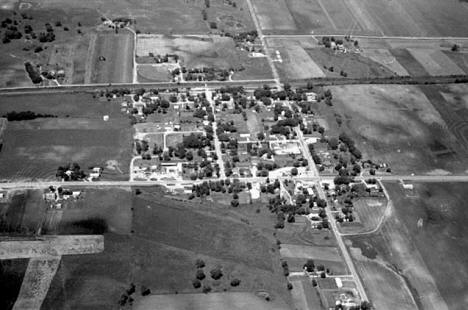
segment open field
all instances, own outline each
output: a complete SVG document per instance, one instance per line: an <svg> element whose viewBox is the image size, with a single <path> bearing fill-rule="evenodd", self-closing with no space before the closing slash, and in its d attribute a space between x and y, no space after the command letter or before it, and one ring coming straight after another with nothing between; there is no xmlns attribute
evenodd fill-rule
<svg viewBox="0 0 468 310"><path fill-rule="evenodd" d="M290 281L293 286L292 293L295 309L300 310L305 310L309 309L320 310L326 309L321 302L319 294L316 289L312 285L310 279L305 277L290 279Z"/></svg>
<svg viewBox="0 0 468 310"><path fill-rule="evenodd" d="M280 302L268 302L252 293L238 292L230 292L232 293L192 294L176 294L152 295L147 298L144 298L135 304L134 309L140 310L151 309L157 309L178 310L182 309L205 310L226 309L226 310L249 309L270 310L268 309L278 310L283 309L287 306Z"/></svg>
<svg viewBox="0 0 468 310"><path fill-rule="evenodd" d="M98 32L92 59L89 60L91 63L90 83L127 83L132 82L133 62L133 52L134 38L132 33L128 31L121 31L117 34L111 31L107 32ZM104 57L105 60L99 60L100 57Z"/></svg>
<svg viewBox="0 0 468 310"><path fill-rule="evenodd" d="M41 118L29 121L21 121L9 122L5 132L3 149L0 153L0 178L17 179L54 179L57 167L72 162L78 162L84 171L90 166L117 166L116 170L105 169L103 177L113 179L126 179L128 175L129 164L131 153L131 129L129 120L125 115L121 114L119 105L111 102L102 102L92 98L91 94L81 94L69 94L65 102L61 94L6 96L2 97L2 104L0 108L0 114L5 114L12 111L32 111L36 113L53 113L58 118ZM104 115L110 116L108 123L101 120ZM116 165L109 165L110 161L116 161Z"/></svg>
<svg viewBox="0 0 468 310"><path fill-rule="evenodd" d="M237 49L232 38L213 35L183 36L153 35L139 35L137 42L137 62L140 57L145 57L152 53L156 55L177 54L179 57L181 65L188 69L195 68L204 68L202 67L230 70L228 69L241 70L233 74L233 79L264 79L271 78L271 71L265 58L252 58L248 56L248 52ZM167 80L168 73L166 69L159 64L152 73L153 68L148 65L143 66L139 64L138 68L139 74L146 81Z"/></svg>
<svg viewBox="0 0 468 310"><path fill-rule="evenodd" d="M227 290L226 296L214 295L212 301L229 302L233 297L228 295L231 291L246 294L250 303L262 306L262 301L253 295L259 292L268 292L274 302L269 306L278 305L282 309L291 303L285 280L280 270L279 253L273 250L274 243L272 239L273 222L269 222L270 229L268 233L241 220L242 216L228 207L221 207L207 201L202 204L182 202L168 197L159 189L147 189L140 194L130 193L131 199L116 198L122 206L114 212L131 219L131 232L121 230L109 231L104 234L105 242L104 252L95 255L77 256L67 256L63 258L43 306L47 309L80 308L97 309L117 307L120 296L133 282L136 286L135 305L146 305L156 299L170 300L172 295L141 297L140 290L142 285L150 289L152 294L178 294L187 298L191 296L197 300L210 299L210 295L189 295L201 293L201 289L194 289L192 285L196 270L195 259L202 258L206 264L204 271L207 276L201 283L206 286L210 286L215 293ZM209 271L216 266L222 267L223 277L219 280L212 280L209 275ZM235 278L241 279L241 284L234 288L229 285L230 281ZM99 209L101 205L97 204L93 207ZM128 216L129 209L132 214Z"/></svg>
<svg viewBox="0 0 468 310"><path fill-rule="evenodd" d="M442 2L435 0L418 0L414 1L402 0L387 1L383 0L365 0L361 1L353 0L346 1L342 0L312 0L308 1L302 0L277 0L273 1L259 0L253 1L262 28L266 33L297 34L366 34L396 36L465 36L468 30L468 25L462 25L468 13L468 8L462 1L452 0Z"/></svg>
<svg viewBox="0 0 468 310"><path fill-rule="evenodd" d="M462 94L466 93L466 85L461 85L458 89L459 93L455 93L459 98L460 104L456 106L445 100L441 92L453 93L452 86L423 86L419 88L412 86L383 85L379 86L364 85L354 86L331 87L334 97L334 107L329 109L338 113L344 117L343 126L334 129L335 133L346 131L355 139L365 158L370 158L375 161L388 163L394 172L403 174L416 173L430 173L436 170L449 172L462 173L466 171L467 145L465 122L463 116L467 111ZM338 127L334 119L330 119L326 121L330 126ZM330 114L327 118L334 117Z"/></svg>

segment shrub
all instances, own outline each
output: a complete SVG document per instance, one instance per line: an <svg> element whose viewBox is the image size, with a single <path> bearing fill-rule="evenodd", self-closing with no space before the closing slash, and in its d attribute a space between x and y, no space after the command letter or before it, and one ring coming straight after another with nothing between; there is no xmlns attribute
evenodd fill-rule
<svg viewBox="0 0 468 310"><path fill-rule="evenodd" d="M195 289L197 289L201 287L201 282L197 279L196 279L192 281L192 284Z"/></svg>
<svg viewBox="0 0 468 310"><path fill-rule="evenodd" d="M235 287L240 285L240 280L236 278L232 280L230 284L231 284L231 286Z"/></svg>
<svg viewBox="0 0 468 310"><path fill-rule="evenodd" d="M206 277L203 271L204 270L198 269L196 273L196 277L198 280L202 280Z"/></svg>
<svg viewBox="0 0 468 310"><path fill-rule="evenodd" d="M197 259L195 264L197 268L201 268L205 267L205 262L201 259Z"/></svg>
<svg viewBox="0 0 468 310"><path fill-rule="evenodd" d="M219 268L215 268L210 271L211 277L215 280L216 280L220 279L223 275L222 270Z"/></svg>

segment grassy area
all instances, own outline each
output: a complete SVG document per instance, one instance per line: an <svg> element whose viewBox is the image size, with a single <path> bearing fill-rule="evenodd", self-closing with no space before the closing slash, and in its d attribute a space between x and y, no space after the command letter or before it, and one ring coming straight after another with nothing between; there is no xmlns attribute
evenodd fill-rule
<svg viewBox="0 0 468 310"><path fill-rule="evenodd" d="M85 171L90 166L102 166L106 169L103 177L111 179L127 179L129 163L131 152L131 129L129 120L125 115L121 114L119 105L109 102L98 101L92 98L90 94L70 94L65 102L61 94L7 96L2 97L1 115L14 111L32 111L36 113L48 114L53 113L58 118L41 118L33 120L9 122L5 131L3 148L0 154L0 177L10 179L54 179L57 167L72 162L77 162ZM109 121L103 122L103 115L109 115Z"/></svg>
<svg viewBox="0 0 468 310"><path fill-rule="evenodd" d="M137 286L137 292L132 296L144 304L145 300L139 292L142 285L150 289L152 294L201 293L201 289L195 289L192 285L196 270L195 262L199 257L207 263L204 269L207 278L202 281L203 285L209 285L214 292L243 292L256 293L260 291L268 292L274 301L281 305L290 302L285 280L281 273L278 252L273 252L271 234L241 220L243 212L250 206L242 206L235 210L229 207L222 207L206 201L202 204L182 202L171 198L158 189L141 189L141 194L137 195L126 192L106 193L106 197L113 197L103 206L98 203L94 204L94 193L89 194L86 207L71 211L76 217L83 212L91 216L102 215L113 229L105 233L105 249L102 254L64 257L43 307L50 308L78 307L97 308L111 308L116 306L120 297L132 282ZM208 272L217 265L222 268L223 276L220 280L212 280ZM241 284L236 287L230 287L230 281L235 278L241 279ZM126 223L121 229L121 218L131 221L131 227L129 232ZM111 215L106 206L113 204L115 215ZM273 221L268 224L272 232ZM92 207L99 209L93 212Z"/></svg>
<svg viewBox="0 0 468 310"><path fill-rule="evenodd" d="M12 309L13 307L21 287L22 281L27 268L28 263L28 259L18 259L14 260L0 260L0 277L3 281L0 281L0 288L2 292L2 297L0 300L0 308L5 309Z"/></svg>

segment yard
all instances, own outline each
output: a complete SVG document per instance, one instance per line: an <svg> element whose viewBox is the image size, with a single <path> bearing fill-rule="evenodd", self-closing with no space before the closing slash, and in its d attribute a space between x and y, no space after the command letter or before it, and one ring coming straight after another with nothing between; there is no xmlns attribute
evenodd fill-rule
<svg viewBox="0 0 468 310"><path fill-rule="evenodd" d="M127 179L132 145L132 132L129 119L120 113L120 105L110 102L102 102L92 98L91 94L78 93L69 95L64 103L61 94L3 96L0 111L0 116L10 112L31 111L44 114L53 113L58 118L38 118L34 120L9 122L4 137L4 143L0 156L0 178L11 180L53 180L58 167L71 162L77 162L85 172L91 166L101 166L105 168L103 177L107 179L123 180ZM109 121L103 121L103 115L109 115Z"/></svg>

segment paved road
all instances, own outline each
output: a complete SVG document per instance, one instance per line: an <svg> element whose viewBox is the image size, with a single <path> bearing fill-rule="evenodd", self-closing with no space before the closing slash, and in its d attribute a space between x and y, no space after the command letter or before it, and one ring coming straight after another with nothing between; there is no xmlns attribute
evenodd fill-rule
<svg viewBox="0 0 468 310"><path fill-rule="evenodd" d="M254 89L262 86L266 84L272 86L276 86L277 81L273 79L258 79L254 80L244 80L222 81L185 82L183 83L165 82L143 83L107 83L85 84L53 86L20 87L4 88L0 88L0 94L27 94L50 93L61 93L84 92L95 92L101 90L126 88L131 89L145 88L149 89L154 88L191 88L204 87L207 85L212 88L231 87L235 87L242 86L246 89Z"/></svg>
<svg viewBox="0 0 468 310"><path fill-rule="evenodd" d="M213 115L214 115L213 130L213 134L215 150L218 158L217 161L220 171L219 175L221 179L225 179L226 177L224 164L222 156L221 145L217 133L217 123L216 118L215 103L212 97L212 92L207 86L205 89L205 95L211 106Z"/></svg>
<svg viewBox="0 0 468 310"><path fill-rule="evenodd" d="M410 41L419 40L452 40L456 41L457 40L461 41L464 40L468 40L468 37L433 37L411 36L386 36L364 35L352 35L352 38L373 39L386 39L393 40L391 39L400 40L412 40ZM288 34L273 34L271 35L265 35L265 38L311 38L328 36L329 37L342 37L347 34Z"/></svg>

